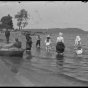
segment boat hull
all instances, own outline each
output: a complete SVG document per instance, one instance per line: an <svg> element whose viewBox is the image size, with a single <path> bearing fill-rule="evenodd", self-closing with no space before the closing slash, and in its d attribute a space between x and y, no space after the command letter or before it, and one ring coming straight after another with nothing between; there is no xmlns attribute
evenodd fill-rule
<svg viewBox="0 0 88 88"><path fill-rule="evenodd" d="M0 50L0 56L18 56L22 57L23 55L24 50L23 52L23 50L21 51L22 50L18 51L10 51Z"/></svg>

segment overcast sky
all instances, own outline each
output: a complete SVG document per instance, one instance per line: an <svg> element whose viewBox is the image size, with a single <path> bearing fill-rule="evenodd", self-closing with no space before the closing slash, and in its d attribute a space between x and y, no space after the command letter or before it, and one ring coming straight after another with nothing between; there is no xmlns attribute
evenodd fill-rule
<svg viewBox="0 0 88 88"><path fill-rule="evenodd" d="M14 27L14 28L18 28L16 24L17 24L17 22L15 18L14 20L14 15L22 9L23 9L27 10L30 15L30 17L29 24L24 28L50 28L55 27L53 28L60 27L58 28L74 27L80 28L87 31L88 29L88 3L84 3L79 1L56 1L52 2L51 0L51 2L45 1L27 1L19 3L17 2L12 1L14 2L0 2L0 18L1 20L2 16L5 16L9 14L13 17Z"/></svg>

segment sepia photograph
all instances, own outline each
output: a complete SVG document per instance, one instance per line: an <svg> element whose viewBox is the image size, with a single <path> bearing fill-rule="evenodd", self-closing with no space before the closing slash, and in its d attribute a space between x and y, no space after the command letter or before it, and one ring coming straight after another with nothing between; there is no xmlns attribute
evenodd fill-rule
<svg viewBox="0 0 88 88"><path fill-rule="evenodd" d="M88 39L87 41L88 35L88 3L86 3L79 1L0 1L0 87L72 87L79 87L88 86Z"/></svg>

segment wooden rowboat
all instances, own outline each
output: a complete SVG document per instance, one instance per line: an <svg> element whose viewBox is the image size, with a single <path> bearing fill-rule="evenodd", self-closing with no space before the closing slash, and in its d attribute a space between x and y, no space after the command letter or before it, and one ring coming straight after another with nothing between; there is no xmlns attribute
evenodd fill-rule
<svg viewBox="0 0 88 88"><path fill-rule="evenodd" d="M0 49L0 56L18 56L22 57L24 52L24 50L20 49L21 50L11 49Z"/></svg>

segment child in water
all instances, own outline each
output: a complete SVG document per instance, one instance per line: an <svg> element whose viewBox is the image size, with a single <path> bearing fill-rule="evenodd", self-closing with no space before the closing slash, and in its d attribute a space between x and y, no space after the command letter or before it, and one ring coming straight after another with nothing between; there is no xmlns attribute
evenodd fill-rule
<svg viewBox="0 0 88 88"><path fill-rule="evenodd" d="M76 49L81 49L81 40L80 36L76 36L75 43L74 45Z"/></svg>
<svg viewBox="0 0 88 88"><path fill-rule="evenodd" d="M51 43L50 36L48 35L46 40L45 41L46 46L46 50L49 52L51 48Z"/></svg>
<svg viewBox="0 0 88 88"><path fill-rule="evenodd" d="M80 50L80 53L82 53L83 49L82 51L81 40L80 36L76 36L75 42L75 46L74 44L76 51L79 50Z"/></svg>
<svg viewBox="0 0 88 88"><path fill-rule="evenodd" d="M37 37L36 47L38 47L38 45L40 49L40 44L41 39L39 35Z"/></svg>

